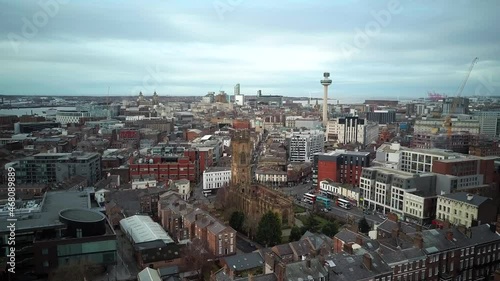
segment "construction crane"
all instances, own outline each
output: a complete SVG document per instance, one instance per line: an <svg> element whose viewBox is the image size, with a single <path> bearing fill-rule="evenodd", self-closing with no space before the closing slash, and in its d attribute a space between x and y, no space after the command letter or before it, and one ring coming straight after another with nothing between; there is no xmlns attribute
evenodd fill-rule
<svg viewBox="0 0 500 281"><path fill-rule="evenodd" d="M456 94L456 98L455 98L454 98L450 107L449 110L447 117L446 116L443 126L448 129L447 130L448 139L451 140L452 130L451 114L454 113L457 106L458 99L457 98L461 98L460 97L465 86L469 78L474 66L477 62L479 57L475 57L477 58L474 58L463 81L458 90Z"/></svg>

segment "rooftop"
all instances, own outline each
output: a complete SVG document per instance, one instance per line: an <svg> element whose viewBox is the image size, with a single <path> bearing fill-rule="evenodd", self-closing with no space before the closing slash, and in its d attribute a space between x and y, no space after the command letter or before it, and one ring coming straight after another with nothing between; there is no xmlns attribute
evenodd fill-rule
<svg viewBox="0 0 500 281"><path fill-rule="evenodd" d="M152 220L149 216L135 215L124 219L120 221L120 226L128 236L132 239L135 244L147 242L157 240L163 240L167 244L175 242L160 225Z"/></svg>
<svg viewBox="0 0 500 281"><path fill-rule="evenodd" d="M439 195L439 197L442 197L462 202L472 205L477 206L479 206L488 200L489 198L477 195L470 194L463 192L458 192L456 193L452 193L443 195Z"/></svg>
<svg viewBox="0 0 500 281"><path fill-rule="evenodd" d="M17 220L16 225L16 231L27 231L33 229L50 228L61 227L65 225L59 220L59 212L64 209L75 208L85 208L89 209L91 206L90 197L87 192L75 191L59 191L57 192L47 192L44 197L41 203L42 207L40 212L31 213L27 216L16 216ZM8 223L5 219L0 222L0 232L7 230Z"/></svg>
<svg viewBox="0 0 500 281"><path fill-rule="evenodd" d="M243 271L256 268L259 267L263 267L264 261L260 254L256 252L251 252L253 253L248 253L235 255L223 258L225 262L231 270L236 271Z"/></svg>

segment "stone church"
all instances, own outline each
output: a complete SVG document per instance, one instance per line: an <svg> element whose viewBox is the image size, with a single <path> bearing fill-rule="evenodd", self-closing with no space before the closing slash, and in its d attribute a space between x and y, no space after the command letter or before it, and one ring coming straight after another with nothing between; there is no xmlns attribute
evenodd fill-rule
<svg viewBox="0 0 500 281"><path fill-rule="evenodd" d="M252 183L252 156L253 145L250 136L249 130L241 130L235 132L231 142L232 150L232 166L231 185L229 189L228 199L234 201L236 207L246 215L251 221L258 222L264 213L272 210L280 216L283 226L291 227L294 223L293 198L291 197L270 189L259 184Z"/></svg>

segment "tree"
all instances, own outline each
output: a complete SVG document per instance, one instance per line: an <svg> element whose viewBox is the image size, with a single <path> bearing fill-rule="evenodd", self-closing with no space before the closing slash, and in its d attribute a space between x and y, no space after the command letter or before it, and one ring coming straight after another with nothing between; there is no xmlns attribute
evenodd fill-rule
<svg viewBox="0 0 500 281"><path fill-rule="evenodd" d="M201 239L195 238L191 240L191 242L187 244L181 252L181 256L185 265L188 267L187 270L192 271L196 271L199 277L201 277L204 268L208 263L207 261L214 258L214 257L211 253L207 251L208 247Z"/></svg>
<svg viewBox="0 0 500 281"><path fill-rule="evenodd" d="M282 233L281 226L281 222L279 217L275 212L269 211L262 217L258 225L257 235L256 239L259 244L265 245L265 247L273 246L281 243Z"/></svg>
<svg viewBox="0 0 500 281"><path fill-rule="evenodd" d="M298 241L307 230L305 227L303 227L293 226L291 230L290 236L289 238L289 242L291 242Z"/></svg>
<svg viewBox="0 0 500 281"><path fill-rule="evenodd" d="M102 272L102 268L89 262L85 261L74 261L65 265L61 265L55 270L50 273L48 280L51 281L63 281L72 280L76 281L93 280Z"/></svg>
<svg viewBox="0 0 500 281"><path fill-rule="evenodd" d="M319 231L319 222L311 212L308 217L306 219L304 223L304 226L308 231L316 233Z"/></svg>
<svg viewBox="0 0 500 281"><path fill-rule="evenodd" d="M338 233L338 226L336 222L332 221L329 221L322 227L321 232L324 234L330 237L332 237Z"/></svg>
<svg viewBox="0 0 500 281"><path fill-rule="evenodd" d="M362 217L358 223L358 231L361 233L367 233L372 229L364 216L363 219Z"/></svg>
<svg viewBox="0 0 500 281"><path fill-rule="evenodd" d="M240 232L243 230L243 226L245 218L245 216L243 212L239 211L234 211L236 212L233 212L229 221L230 226L237 231L241 231Z"/></svg>

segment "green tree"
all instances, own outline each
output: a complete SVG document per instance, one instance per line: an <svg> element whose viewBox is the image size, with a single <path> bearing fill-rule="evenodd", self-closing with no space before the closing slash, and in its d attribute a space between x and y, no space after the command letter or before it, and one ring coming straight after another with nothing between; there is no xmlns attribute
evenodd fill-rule
<svg viewBox="0 0 500 281"><path fill-rule="evenodd" d="M338 233L338 226L336 222L332 221L329 221L322 227L321 232L324 234L330 237L332 237Z"/></svg>
<svg viewBox="0 0 500 281"><path fill-rule="evenodd" d="M300 239L305 232L306 231L305 228L301 228L297 226L293 226L291 230L291 232L289 238L289 242L292 242L300 240Z"/></svg>
<svg viewBox="0 0 500 281"><path fill-rule="evenodd" d="M259 243L268 247L276 245L281 243L282 233L281 226L281 222L279 217L276 213L269 211L262 217L258 225L256 240Z"/></svg>
<svg viewBox="0 0 500 281"><path fill-rule="evenodd" d="M358 231L361 233L367 233L369 232L371 228L368 222L365 217L364 217L360 219L358 223Z"/></svg>
<svg viewBox="0 0 500 281"><path fill-rule="evenodd" d="M319 230L319 226L320 228L319 222L311 212L304 222L304 225L305 229L311 232L317 233Z"/></svg>
<svg viewBox="0 0 500 281"><path fill-rule="evenodd" d="M236 211L232 213L229 223L231 227L237 231L241 231L240 232L244 229L243 228L245 217L244 213L240 211Z"/></svg>

